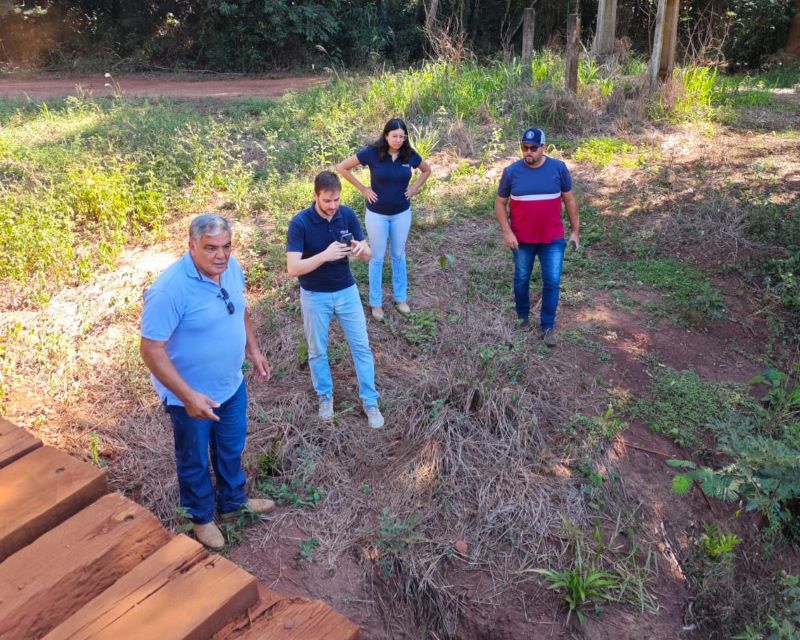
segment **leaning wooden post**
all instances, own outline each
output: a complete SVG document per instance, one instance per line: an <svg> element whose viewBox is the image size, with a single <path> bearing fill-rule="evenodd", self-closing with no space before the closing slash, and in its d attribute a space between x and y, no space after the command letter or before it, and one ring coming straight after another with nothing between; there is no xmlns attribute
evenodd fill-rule
<svg viewBox="0 0 800 640"><path fill-rule="evenodd" d="M593 56L597 58L603 58L613 54L616 28L617 0L599 0L598 4L597 27L592 49Z"/></svg>
<svg viewBox="0 0 800 640"><path fill-rule="evenodd" d="M531 73L531 63L533 51L534 26L535 20L535 12L533 8L525 8L523 14L523 29L522 52L522 71L523 77L529 77Z"/></svg>
<svg viewBox="0 0 800 640"><path fill-rule="evenodd" d="M567 25L566 62L566 84L568 89L575 94L577 91L579 53L580 25L580 18L579 14L575 13L568 16Z"/></svg>
<svg viewBox="0 0 800 640"><path fill-rule="evenodd" d="M680 0L659 0L657 12L654 42L650 65L650 89L656 91L659 81L665 81L670 77L674 66L677 41L677 32Z"/></svg>

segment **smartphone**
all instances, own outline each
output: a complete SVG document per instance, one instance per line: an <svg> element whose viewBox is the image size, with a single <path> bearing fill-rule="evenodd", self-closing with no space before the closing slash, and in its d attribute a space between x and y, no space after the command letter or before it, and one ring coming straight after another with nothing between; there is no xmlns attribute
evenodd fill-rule
<svg viewBox="0 0 800 640"><path fill-rule="evenodd" d="M350 232L342 232L340 237L339 242L348 246L350 246L352 242L353 238L353 234Z"/></svg>

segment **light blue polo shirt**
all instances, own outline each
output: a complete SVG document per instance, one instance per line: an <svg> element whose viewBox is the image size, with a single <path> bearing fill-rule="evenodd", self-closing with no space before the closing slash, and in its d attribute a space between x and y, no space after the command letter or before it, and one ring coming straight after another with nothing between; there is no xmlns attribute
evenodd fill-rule
<svg viewBox="0 0 800 640"><path fill-rule="evenodd" d="M198 271L188 251L183 257L166 269L144 294L141 334L145 339L166 342L166 351L179 373L191 388L220 403L229 399L237 391L243 380L242 367L246 342L244 315L246 307L244 274L238 262L231 256L227 269L220 275L220 285ZM151 379L159 397L169 405L184 406L182 402L152 374ZM236 312L230 314L221 294L221 287L226 290Z"/></svg>

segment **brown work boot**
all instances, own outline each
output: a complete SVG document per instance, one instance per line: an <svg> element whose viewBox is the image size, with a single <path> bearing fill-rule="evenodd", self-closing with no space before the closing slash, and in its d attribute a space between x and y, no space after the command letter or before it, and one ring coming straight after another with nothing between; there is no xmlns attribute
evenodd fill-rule
<svg viewBox="0 0 800 640"><path fill-rule="evenodd" d="M220 521L224 523L229 523L237 520L242 510L246 509L253 514L262 515L272 512L276 506L274 501L267 499L251 499L238 510L231 512L220 514Z"/></svg>
<svg viewBox="0 0 800 640"><path fill-rule="evenodd" d="M214 522L204 524L193 524L192 529L196 539L203 545L211 550L218 551L224 548L225 544L224 538L220 530Z"/></svg>
<svg viewBox="0 0 800 640"><path fill-rule="evenodd" d="M411 312L410 306L405 302L398 302L397 301L396 306L398 312L404 315L410 314Z"/></svg>
<svg viewBox="0 0 800 640"><path fill-rule="evenodd" d="M557 340L556 333L554 328L546 329L542 334L542 338L544 342L549 348L553 348L557 346Z"/></svg>
<svg viewBox="0 0 800 640"><path fill-rule="evenodd" d="M373 318L378 321L383 321L385 316L384 311L382 307L371 307L371 313Z"/></svg>

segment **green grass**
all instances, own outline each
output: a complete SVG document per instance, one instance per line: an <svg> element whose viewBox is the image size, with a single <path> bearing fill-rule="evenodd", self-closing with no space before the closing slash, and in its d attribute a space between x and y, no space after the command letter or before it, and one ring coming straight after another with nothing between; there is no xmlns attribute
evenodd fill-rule
<svg viewBox="0 0 800 640"><path fill-rule="evenodd" d="M631 415L645 420L650 428L666 435L683 447L702 447L701 434L714 424L728 421L742 407L751 405L746 389L730 384L720 384L703 379L692 370L678 371L662 366L657 369L652 387L652 397L636 400L627 409Z"/></svg>
<svg viewBox="0 0 800 640"><path fill-rule="evenodd" d="M635 146L617 138L609 137L598 137L587 139L581 142L573 154L573 159L580 162L586 162L599 167L606 167L614 163L624 166L637 166L642 162L640 157L630 158L636 150Z"/></svg>
<svg viewBox="0 0 800 640"><path fill-rule="evenodd" d="M691 266L673 259L663 260L635 260L622 263L619 267L638 283L651 287L663 293L676 308L669 312L676 312L676 320L681 324L692 326L703 326L727 316L721 292L710 284L704 274Z"/></svg>

